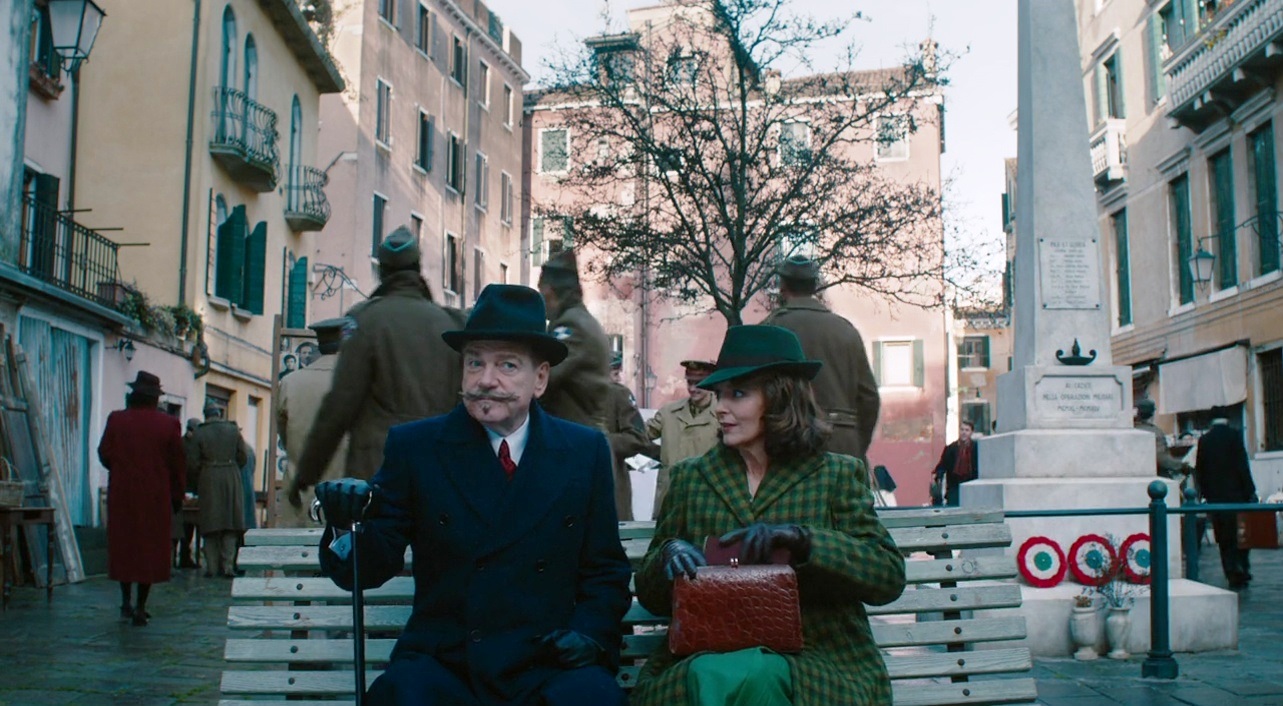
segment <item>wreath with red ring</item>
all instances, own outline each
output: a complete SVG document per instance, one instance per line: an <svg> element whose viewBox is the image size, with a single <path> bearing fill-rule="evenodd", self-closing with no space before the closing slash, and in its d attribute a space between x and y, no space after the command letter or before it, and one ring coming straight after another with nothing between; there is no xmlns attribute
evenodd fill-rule
<svg viewBox="0 0 1283 706"><path fill-rule="evenodd" d="M1018 570L1026 582L1033 587L1044 588L1054 587L1062 582L1068 567L1064 553L1055 541L1043 536L1034 536L1027 539L1020 547L1017 558Z"/></svg>
<svg viewBox="0 0 1283 706"><path fill-rule="evenodd" d="M1134 584L1147 585L1151 583L1152 558L1149 535L1145 533L1138 533L1128 536L1118 549L1118 559L1121 563L1123 572L1129 582Z"/></svg>
<svg viewBox="0 0 1283 706"><path fill-rule="evenodd" d="M1087 534L1078 538L1071 547L1069 554L1069 570L1077 581L1083 585L1097 587L1102 586L1110 580L1116 571L1117 554L1107 538L1096 534Z"/></svg>

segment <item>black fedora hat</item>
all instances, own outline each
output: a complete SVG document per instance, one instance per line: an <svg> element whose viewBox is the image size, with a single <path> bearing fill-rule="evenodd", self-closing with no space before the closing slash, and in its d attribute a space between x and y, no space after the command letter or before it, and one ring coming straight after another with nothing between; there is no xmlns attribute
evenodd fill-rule
<svg viewBox="0 0 1283 706"><path fill-rule="evenodd" d="M134 381L127 383L134 393L145 395L159 396L164 393L159 377L146 371L139 371Z"/></svg>
<svg viewBox="0 0 1283 706"><path fill-rule="evenodd" d="M519 341L530 344L539 356L553 365L560 363L569 354L566 345L546 332L546 308L543 298L536 289L519 285L490 284L486 286L476 301L463 329L443 332L442 338L453 350L460 351L467 342L479 340Z"/></svg>
<svg viewBox="0 0 1283 706"><path fill-rule="evenodd" d="M797 376L809 380L813 379L822 366L820 362L806 359L799 340L794 333L781 327L762 325L742 325L729 328L721 348L714 371L697 385L702 389L711 389L720 383L763 371L770 371Z"/></svg>

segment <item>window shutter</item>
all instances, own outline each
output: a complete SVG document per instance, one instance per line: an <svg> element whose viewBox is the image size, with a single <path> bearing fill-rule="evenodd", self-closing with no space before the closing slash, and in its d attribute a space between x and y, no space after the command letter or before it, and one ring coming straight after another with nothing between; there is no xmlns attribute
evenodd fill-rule
<svg viewBox="0 0 1283 706"><path fill-rule="evenodd" d="M215 290L215 296L225 299L233 303L238 303L244 258L247 223L245 206L241 205L234 208L224 223L218 228L217 243L217 260Z"/></svg>
<svg viewBox="0 0 1283 706"><path fill-rule="evenodd" d="M532 263L535 267L543 265L542 248L544 237L544 219L541 217L536 217L532 219L531 234L531 245Z"/></svg>
<svg viewBox="0 0 1283 706"><path fill-rule="evenodd" d="M426 126L426 164L422 166L426 171L431 172L434 159L434 152L435 118L429 115Z"/></svg>
<svg viewBox="0 0 1283 706"><path fill-rule="evenodd" d="M260 315L264 314L264 296L266 261L267 225L264 221L257 223L246 241L245 260L244 293L240 305L254 314Z"/></svg>
<svg viewBox="0 0 1283 706"><path fill-rule="evenodd" d="M919 387L923 387L925 375L924 354L924 342L920 339L913 340L913 362L914 366L913 373L913 385Z"/></svg>
<svg viewBox="0 0 1283 706"><path fill-rule="evenodd" d="M1260 266L1260 273L1264 274L1278 270L1280 266L1279 225L1277 195L1276 165L1274 155L1275 144L1273 126L1268 124L1250 137L1255 173L1257 231Z"/></svg>
<svg viewBox="0 0 1283 706"><path fill-rule="evenodd" d="M1183 31L1182 36L1182 43L1192 40L1199 30L1198 23L1198 5L1201 0L1172 0L1179 4L1179 8L1181 12L1181 19Z"/></svg>
<svg viewBox="0 0 1283 706"><path fill-rule="evenodd" d="M881 362L883 349L883 342L875 340L873 348L873 357L872 368L876 383L881 386L882 372Z"/></svg>
<svg viewBox="0 0 1283 706"><path fill-rule="evenodd" d="M1115 51L1112 59L1117 87L1117 97L1118 101L1116 118L1125 118L1126 114L1126 106L1124 76L1122 57L1122 49L1120 48Z"/></svg>
<svg viewBox="0 0 1283 706"><path fill-rule="evenodd" d="M1148 19L1148 38L1150 69L1151 77L1152 102L1157 103L1166 94L1165 77L1163 70L1163 49L1164 41L1162 24L1160 16L1155 11Z"/></svg>
<svg viewBox="0 0 1283 706"><path fill-rule="evenodd" d="M1097 125L1103 122L1108 116L1108 82L1106 72L1102 63L1098 63L1094 69L1095 91L1095 122Z"/></svg>
<svg viewBox="0 0 1283 706"><path fill-rule="evenodd" d="M990 368L990 336L984 336L981 338L982 344L982 355L981 366L985 368Z"/></svg>
<svg viewBox="0 0 1283 706"><path fill-rule="evenodd" d="M303 328L306 324L307 277L308 269L308 257L302 257L297 259L289 274L288 293L288 305L287 328Z"/></svg>

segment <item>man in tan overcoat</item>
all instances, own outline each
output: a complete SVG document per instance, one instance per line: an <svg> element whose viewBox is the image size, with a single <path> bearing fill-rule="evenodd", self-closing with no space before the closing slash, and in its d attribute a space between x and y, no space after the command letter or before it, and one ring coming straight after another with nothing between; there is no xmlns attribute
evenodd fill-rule
<svg viewBox="0 0 1283 706"><path fill-rule="evenodd" d="M294 460L300 457L325 396L331 388L347 318L335 318L317 322L308 327L316 332L320 357L306 367L300 369L280 382L276 397L277 431L287 455L286 488L292 482L297 472ZM307 508L297 507L288 502L277 502L276 507L277 517L275 523L276 527L315 527L308 515ZM349 440L344 436L320 479L321 481L343 478Z"/></svg>
<svg viewBox="0 0 1283 706"><path fill-rule="evenodd" d="M631 477L625 460L640 453L646 453L650 447L645 432L643 419L635 404L633 394L620 380L622 357L618 352L612 356L609 410L606 433L612 452L614 463L615 499L618 519L622 521L633 521Z"/></svg>
<svg viewBox="0 0 1283 706"><path fill-rule="evenodd" d="M203 549L206 561L205 576L219 575L231 578L234 574L238 540L245 530L244 493L241 470L251 453L236 424L222 418L218 406L206 405L204 412L205 422L196 429L193 436L199 470L199 528L204 542Z"/></svg>
<svg viewBox="0 0 1283 706"><path fill-rule="evenodd" d="M816 400L834 429L825 450L864 459L872 439L880 408L880 395L862 338L852 323L831 311L816 298L819 282L819 270L814 260L794 254L777 266L781 306L769 314L762 323L786 328L798 336L808 358L821 361L824 365L812 383Z"/></svg>
<svg viewBox="0 0 1283 706"><path fill-rule="evenodd" d="M574 252L565 249L542 266L538 282L538 289L545 300L550 321L549 332L569 348L569 355L562 363L552 369L546 391L539 399L540 405L552 415L604 431L607 427L611 351L608 339L601 325L585 307Z"/></svg>
<svg viewBox="0 0 1283 706"><path fill-rule="evenodd" d="M714 410L712 393L696 386L715 369L715 363L698 360L685 360L681 364L685 370L688 398L671 403L661 408L646 424L647 438L654 440L662 437L658 455L661 466L657 479L652 519L657 519L669 486L669 473L673 465L687 458L701 456L717 445L719 426Z"/></svg>
<svg viewBox="0 0 1283 706"><path fill-rule="evenodd" d="M302 495L322 478L344 436L350 435L344 475L369 480L381 466L387 431L392 426L447 413L456 406L461 382L459 355L445 344L440 334L456 327L450 314L436 304L421 271L421 254L417 238L406 227L400 227L385 239L378 250L380 284L369 300L348 312L350 333L343 343L335 369L332 388L325 397L297 463L297 473L287 491L288 500L297 507L304 507Z"/></svg>

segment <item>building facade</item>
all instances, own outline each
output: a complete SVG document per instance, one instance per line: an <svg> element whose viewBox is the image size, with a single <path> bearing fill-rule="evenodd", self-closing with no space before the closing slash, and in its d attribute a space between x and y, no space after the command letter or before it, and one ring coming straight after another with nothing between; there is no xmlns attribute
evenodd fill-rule
<svg viewBox="0 0 1283 706"><path fill-rule="evenodd" d="M1111 293L1114 359L1133 368L1135 396L1157 401L1158 423L1172 435L1197 434L1208 425L1215 407L1229 408L1231 423L1244 429L1258 488L1263 496L1283 486L1283 285L1280 281L1279 144L1277 137L1283 106L1277 97L1283 85L1283 2L1276 0L1198 1L1194 0L1082 0L1079 4L1080 43L1094 131L1090 139Z"/></svg>
<svg viewBox="0 0 1283 706"><path fill-rule="evenodd" d="M521 65L521 41L482 3L475 0L372 0L336 4L332 48L349 84L347 91L321 99L320 155L327 161L332 215L311 249L312 318L338 316L373 292L378 284L375 255L379 241L396 227L405 225L419 236L425 276L436 300L450 306L467 307L488 282L520 282L521 244L520 223L515 214L522 200L520 123L523 86L529 77Z"/></svg>

